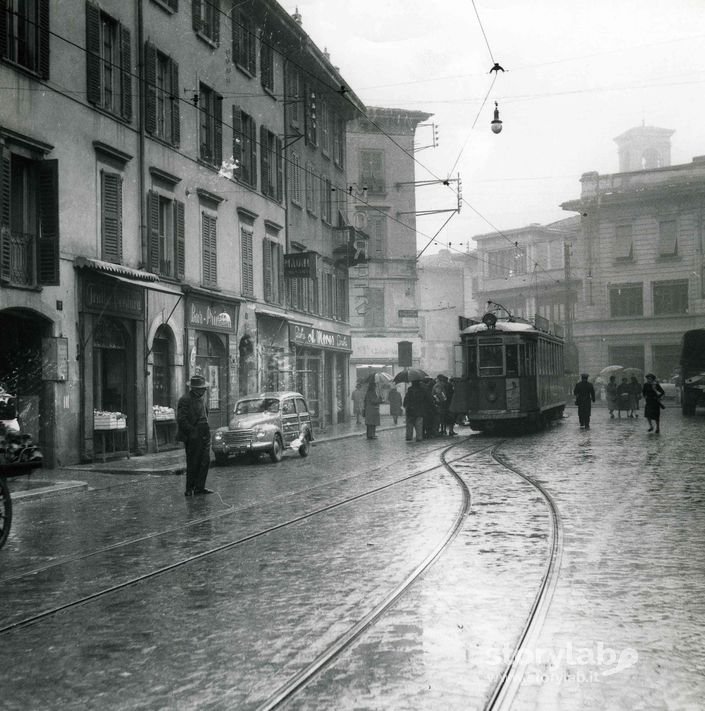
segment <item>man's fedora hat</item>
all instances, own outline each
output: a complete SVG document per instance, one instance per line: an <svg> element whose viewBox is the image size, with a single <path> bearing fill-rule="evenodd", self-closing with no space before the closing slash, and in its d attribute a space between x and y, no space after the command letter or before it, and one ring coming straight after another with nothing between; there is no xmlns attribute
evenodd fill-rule
<svg viewBox="0 0 705 711"><path fill-rule="evenodd" d="M191 377L189 384L190 389L206 389L206 383L204 377L196 375Z"/></svg>

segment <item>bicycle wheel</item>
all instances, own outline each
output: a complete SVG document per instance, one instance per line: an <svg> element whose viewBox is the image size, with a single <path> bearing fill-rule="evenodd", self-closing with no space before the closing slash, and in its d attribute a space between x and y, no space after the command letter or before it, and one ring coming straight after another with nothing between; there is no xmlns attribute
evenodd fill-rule
<svg viewBox="0 0 705 711"><path fill-rule="evenodd" d="M0 548L4 545L9 535L12 518L12 506L9 488L5 479L0 476Z"/></svg>

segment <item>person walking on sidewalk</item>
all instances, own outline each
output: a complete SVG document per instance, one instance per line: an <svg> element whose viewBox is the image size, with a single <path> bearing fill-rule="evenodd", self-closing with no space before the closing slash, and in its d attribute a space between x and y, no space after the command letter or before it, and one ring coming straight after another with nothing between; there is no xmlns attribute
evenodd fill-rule
<svg viewBox="0 0 705 711"><path fill-rule="evenodd" d="M177 422L178 428L177 439L184 442L186 455L186 484L185 495L190 496L214 493L205 487L210 463L210 432L208 422L208 414L204 396L207 388L204 377L196 375L191 377L189 385L189 393L182 396L179 400L177 406Z"/></svg>
<svg viewBox="0 0 705 711"><path fill-rule="evenodd" d="M575 385L573 393L576 399L576 404L578 408L579 427L586 429L590 429L591 407L593 402L595 402L595 389L588 379L590 375L583 373L579 382Z"/></svg>
<svg viewBox="0 0 705 711"><path fill-rule="evenodd" d="M404 399L403 404L406 415L406 441L412 441L415 432L415 440L419 442L423 440L424 426L424 418L427 412L432 409L432 404L430 395L420 381L413 381Z"/></svg>
<svg viewBox="0 0 705 711"><path fill-rule="evenodd" d="M607 401L607 405L609 412L610 418L614 420L614 410L618 408L617 391L617 386L616 377L613 375L609 377L609 381L606 386L605 389Z"/></svg>
<svg viewBox="0 0 705 711"><path fill-rule="evenodd" d="M364 416L364 411L365 391L361 382L359 382L356 387L351 396L353 403L353 413L356 418L356 424L361 424L361 416Z"/></svg>
<svg viewBox="0 0 705 711"><path fill-rule="evenodd" d="M660 433L660 411L665 408L660 399L666 394L654 375L650 373L646 375L646 382L643 386L643 394L645 401L645 405L644 416L647 420L649 425L648 432L653 432L655 423L655 434Z"/></svg>
<svg viewBox="0 0 705 711"><path fill-rule="evenodd" d="M402 399L401 395L396 388L396 386L392 386L388 395L388 399L390 410L390 414L393 418L393 422L396 426L399 417L402 413Z"/></svg>
<svg viewBox="0 0 705 711"><path fill-rule="evenodd" d="M374 376L369 379L364 398L364 414L367 431L367 440L377 439L376 432L376 428L380 423L380 406L381 400L377 392Z"/></svg>

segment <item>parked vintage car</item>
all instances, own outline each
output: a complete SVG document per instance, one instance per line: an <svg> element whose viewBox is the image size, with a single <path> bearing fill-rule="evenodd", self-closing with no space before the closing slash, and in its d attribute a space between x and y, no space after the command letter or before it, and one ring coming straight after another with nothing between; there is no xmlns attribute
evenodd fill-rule
<svg viewBox="0 0 705 711"><path fill-rule="evenodd" d="M296 448L302 457L308 456L313 438L311 418L305 399L300 393L289 391L280 392L265 392L244 397L237 401L232 419L227 427L220 427L213 433L211 444L216 464L225 465L231 456L268 454L273 462L280 462L286 447Z"/></svg>

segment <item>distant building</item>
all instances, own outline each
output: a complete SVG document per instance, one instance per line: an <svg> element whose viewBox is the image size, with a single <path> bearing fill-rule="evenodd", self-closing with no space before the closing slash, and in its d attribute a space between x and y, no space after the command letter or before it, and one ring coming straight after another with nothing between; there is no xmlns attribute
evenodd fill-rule
<svg viewBox="0 0 705 711"><path fill-rule="evenodd" d="M353 352L351 359L351 381L363 377L371 368L392 373L398 370L398 341L411 341L414 366L419 364L421 355L417 294L416 241L415 164L413 157L414 137L417 125L432 115L422 112L389 108L367 107L367 117L359 118L348 125L347 154L350 183L348 187L348 223L368 237L365 258L356 260L350 271L350 316Z"/></svg>
<svg viewBox="0 0 705 711"><path fill-rule="evenodd" d="M580 369L595 374L605 366L615 364L654 372L661 379L670 379L678 362L680 339L685 330L705 327L705 234L703 226L703 196L705 192L705 156L697 157L689 164L670 165L670 130L644 126L630 130L616 139L619 146L621 172L603 175L593 172L583 173L581 197L562 203L563 210L579 213L581 222L578 241L574 244L572 276L579 284L579 297L575 310L574 337L580 353Z"/></svg>
<svg viewBox="0 0 705 711"><path fill-rule="evenodd" d="M513 315L531 320L538 315L559 326L570 344L578 291L578 281L572 269L572 246L576 241L580 218L572 217L546 225L532 224L525 227L478 235L472 238L477 242L477 252L480 268L474 298L483 311L498 309L500 314L505 310ZM577 370L576 356L572 351L566 365L569 372Z"/></svg>
<svg viewBox="0 0 705 711"><path fill-rule="evenodd" d="M455 374L455 347L459 342L459 317L475 317L480 311L481 305L476 302L473 285L477 286L480 261L476 252L461 252L444 249L435 254L422 256L417 264L418 283L419 331L421 339L421 367L430 374L444 373L449 376Z"/></svg>

